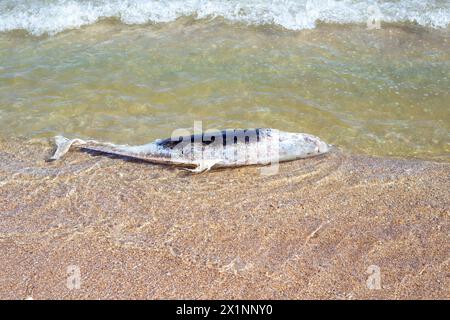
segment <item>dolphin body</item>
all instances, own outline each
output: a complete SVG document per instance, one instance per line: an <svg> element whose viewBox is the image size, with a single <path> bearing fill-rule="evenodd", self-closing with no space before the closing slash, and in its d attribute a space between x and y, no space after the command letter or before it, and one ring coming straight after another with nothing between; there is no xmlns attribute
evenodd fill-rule
<svg viewBox="0 0 450 320"><path fill-rule="evenodd" d="M143 160L153 163L180 166L187 170L198 173L221 167L234 167L248 165L264 165L315 156L326 153L330 150L330 146L315 136L303 133L291 133L268 128L258 129L233 129L218 131L208 131L192 135L182 135L164 139L159 139L147 144L137 146L119 145L92 140L70 139L60 136L55 136L56 151L49 161L60 159L73 145L81 149L122 156Z"/></svg>

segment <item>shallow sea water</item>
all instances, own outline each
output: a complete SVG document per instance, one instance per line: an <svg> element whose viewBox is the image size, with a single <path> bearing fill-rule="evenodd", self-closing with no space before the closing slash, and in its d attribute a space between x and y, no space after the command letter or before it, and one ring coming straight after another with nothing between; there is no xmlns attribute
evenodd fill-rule
<svg viewBox="0 0 450 320"><path fill-rule="evenodd" d="M450 161L450 27L433 28L412 23L382 23L380 30L368 30L365 24L319 23L312 29L290 30L280 25L268 24L257 25L230 21L224 18L204 19L184 16L165 23L125 24L115 18L102 19L95 23L54 33L33 34L23 29L0 32L0 137L48 138L57 134L132 144L145 143L157 138L169 137L173 130L180 128L192 129L195 121L202 121L203 129L271 127L287 131L312 133L346 151L374 155Z"/></svg>

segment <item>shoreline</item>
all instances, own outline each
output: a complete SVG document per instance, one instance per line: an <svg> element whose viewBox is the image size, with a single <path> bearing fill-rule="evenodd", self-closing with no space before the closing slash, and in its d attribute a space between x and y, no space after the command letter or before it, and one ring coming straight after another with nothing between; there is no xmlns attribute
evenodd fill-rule
<svg viewBox="0 0 450 320"><path fill-rule="evenodd" d="M193 175L177 169L72 151L61 161L50 163L44 161L53 148L49 145L34 144L17 139L8 142L0 138L0 271L0 299L128 299L326 299L446 299L450 298L448 274L449 260L450 164L427 161L391 159L335 153L310 159L281 163L279 173L273 176L261 176L258 167L216 170L200 175ZM381 274L381 290L370 290L366 284L371 266L378 266ZM69 266L79 266L81 280L80 289L67 289L67 279Z"/></svg>

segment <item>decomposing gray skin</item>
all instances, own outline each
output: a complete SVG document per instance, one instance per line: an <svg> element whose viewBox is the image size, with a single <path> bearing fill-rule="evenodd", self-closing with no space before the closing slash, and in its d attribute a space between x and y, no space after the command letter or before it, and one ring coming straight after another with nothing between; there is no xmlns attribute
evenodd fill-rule
<svg viewBox="0 0 450 320"><path fill-rule="evenodd" d="M123 156L142 160L154 163L181 166L190 171L199 173L220 167L234 167L248 165L264 165L314 156L326 153L330 150L330 146L317 137L308 134L283 132L273 129L232 129L220 131L207 131L200 134L180 136L174 136L165 140L160 139L145 145L136 146L120 145L98 142L94 140L68 139L61 136L55 137L57 148L54 154L49 160L57 160L70 150L70 146L77 146L82 149Z"/></svg>

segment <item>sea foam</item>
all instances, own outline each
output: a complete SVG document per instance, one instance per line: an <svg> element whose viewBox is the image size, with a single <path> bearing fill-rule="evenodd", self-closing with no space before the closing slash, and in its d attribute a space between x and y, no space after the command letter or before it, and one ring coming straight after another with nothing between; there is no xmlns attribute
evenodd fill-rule
<svg viewBox="0 0 450 320"><path fill-rule="evenodd" d="M191 16L197 19L213 19L219 16L233 22L239 22L252 25L271 24L293 30L310 29L315 27L317 22L348 24L355 23L366 23L370 18L375 18L385 22L412 22L423 26L435 28L444 28L450 25L450 0L408 0L386 1L364 0L206 0L1 0L0 5L0 31L25 30L34 35L53 34L91 24L106 18L116 18L126 24L165 23L173 21L182 16Z"/></svg>

